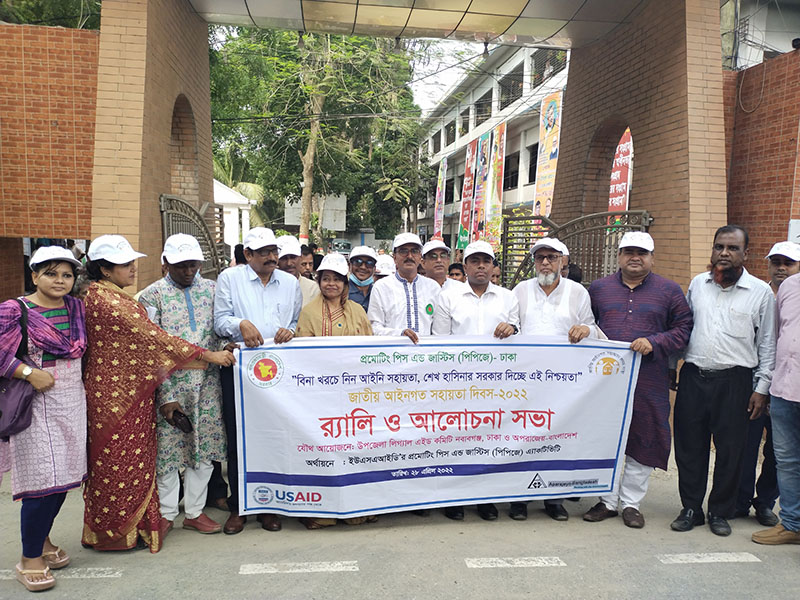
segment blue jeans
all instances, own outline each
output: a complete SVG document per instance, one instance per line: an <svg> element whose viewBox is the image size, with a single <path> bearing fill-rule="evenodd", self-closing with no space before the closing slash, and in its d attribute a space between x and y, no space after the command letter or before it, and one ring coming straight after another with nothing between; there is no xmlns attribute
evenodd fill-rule
<svg viewBox="0 0 800 600"><path fill-rule="evenodd" d="M780 491L780 519L785 529L795 532L800 531L800 402L788 401L772 395L770 406L773 429L773 442L777 467L778 482Z"/></svg>

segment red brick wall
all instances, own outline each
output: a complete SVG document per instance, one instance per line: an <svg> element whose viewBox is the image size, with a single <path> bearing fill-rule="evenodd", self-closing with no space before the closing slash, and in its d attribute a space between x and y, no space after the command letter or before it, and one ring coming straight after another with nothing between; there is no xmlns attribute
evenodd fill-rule
<svg viewBox="0 0 800 600"><path fill-rule="evenodd" d="M0 236L88 239L91 234L92 182L99 31L93 31L22 25L0 25L0 179Z"/></svg>
<svg viewBox="0 0 800 600"><path fill-rule="evenodd" d="M766 262L764 258L773 244L787 239L789 218L800 218L800 157L798 153L798 133L800 126L800 52L793 51L736 74L737 92L726 98L726 126L730 125L733 132L729 167L728 216L729 221L746 227L750 233L751 245L747 268L757 276L766 278Z"/></svg>
<svg viewBox="0 0 800 600"><path fill-rule="evenodd" d="M12 297L20 295L23 291L24 280L23 263L23 252L22 239L18 238L10 238L0 237L0 302Z"/></svg>
<svg viewBox="0 0 800 600"><path fill-rule="evenodd" d="M725 221L725 161L719 11L718 0L649 0L626 23L595 44L573 50L565 94L558 169L554 199L554 221L561 222L607 208L608 186L614 149L627 124L631 128L635 157L630 209L647 209L655 219L650 231L656 241L657 271L684 285L708 263L713 230Z"/></svg>

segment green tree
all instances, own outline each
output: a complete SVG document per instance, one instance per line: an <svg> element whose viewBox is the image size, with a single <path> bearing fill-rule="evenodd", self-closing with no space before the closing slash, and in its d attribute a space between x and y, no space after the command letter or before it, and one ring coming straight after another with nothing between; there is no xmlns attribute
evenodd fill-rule
<svg viewBox="0 0 800 600"><path fill-rule="evenodd" d="M0 0L0 21L22 24L32 24L84 29L99 29L100 23L100 0Z"/></svg>

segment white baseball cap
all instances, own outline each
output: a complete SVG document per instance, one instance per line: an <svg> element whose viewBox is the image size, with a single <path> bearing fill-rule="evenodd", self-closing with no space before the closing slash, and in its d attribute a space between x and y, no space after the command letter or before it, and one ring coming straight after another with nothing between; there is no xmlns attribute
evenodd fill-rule
<svg viewBox="0 0 800 600"><path fill-rule="evenodd" d="M410 232L399 233L394 239L393 244L393 249L397 249L397 248L406 244L415 244L421 247L423 245L418 235Z"/></svg>
<svg viewBox="0 0 800 600"><path fill-rule="evenodd" d="M775 255L781 255L795 261L800 261L800 244L788 241L779 242L774 245L766 257L768 259Z"/></svg>
<svg viewBox="0 0 800 600"><path fill-rule="evenodd" d="M346 277L348 275L349 271L347 260L344 255L337 253L330 253L332 254L325 255L316 271L318 274L322 271L329 270Z"/></svg>
<svg viewBox="0 0 800 600"><path fill-rule="evenodd" d="M429 252L436 249L441 249L446 250L449 254L451 251L449 247L440 239L433 239L424 244L422 251L422 255L425 256Z"/></svg>
<svg viewBox="0 0 800 600"><path fill-rule="evenodd" d="M630 247L642 248L650 252L654 252L654 242L652 237L648 233L639 231L629 231L624 234L620 242L619 247L620 249Z"/></svg>
<svg viewBox="0 0 800 600"><path fill-rule="evenodd" d="M286 256L300 256L302 253L300 242L294 235L284 235L277 238L276 242L279 249L279 258L282 258Z"/></svg>
<svg viewBox="0 0 800 600"><path fill-rule="evenodd" d="M466 263L467 258L475 254L484 254L488 255L493 259L495 259L495 255L492 246L487 241L479 240L469 244L464 251L463 260Z"/></svg>
<svg viewBox="0 0 800 600"><path fill-rule="evenodd" d="M244 248L255 250L268 246L277 246L277 241L272 230L268 228L258 227L250 229L243 242Z"/></svg>
<svg viewBox="0 0 800 600"><path fill-rule="evenodd" d="M186 261L204 261L205 259L201 248L197 239L190 235L182 233L178 233L167 238L161 258L162 264L165 260L172 265Z"/></svg>
<svg viewBox="0 0 800 600"><path fill-rule="evenodd" d="M396 266L394 260L388 255L380 255L377 260L376 267L376 274L385 276L390 275L396 272Z"/></svg>
<svg viewBox="0 0 800 600"><path fill-rule="evenodd" d="M89 260L106 260L111 263L120 265L128 263L138 258L147 256L134 250L130 244L123 236L119 235L108 234L102 235L92 241L87 253Z"/></svg>
<svg viewBox="0 0 800 600"><path fill-rule="evenodd" d="M378 256L376 252L371 248L367 246L357 246L351 250L349 255L351 260L355 257L367 257L371 258L376 261L378 260Z"/></svg>
<svg viewBox="0 0 800 600"><path fill-rule="evenodd" d="M556 238L550 238L546 237L538 240L533 246L530 251L532 256L538 248L550 248L565 255L569 254L567 247L560 241Z"/></svg>
<svg viewBox="0 0 800 600"><path fill-rule="evenodd" d="M29 265L33 270L36 265L51 261L68 262L80 268L81 262L76 259L71 251L65 248L58 246L41 247L35 251L29 261Z"/></svg>

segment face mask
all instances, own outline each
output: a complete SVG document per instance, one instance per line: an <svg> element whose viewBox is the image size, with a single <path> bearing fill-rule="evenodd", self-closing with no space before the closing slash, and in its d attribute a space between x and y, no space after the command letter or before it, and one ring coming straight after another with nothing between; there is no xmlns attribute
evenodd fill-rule
<svg viewBox="0 0 800 600"><path fill-rule="evenodd" d="M357 278L354 273L350 273L349 278L355 285L363 287L372 285L374 282L374 276L372 276L367 279L362 281Z"/></svg>

